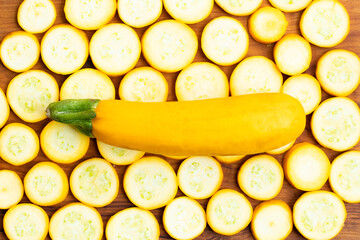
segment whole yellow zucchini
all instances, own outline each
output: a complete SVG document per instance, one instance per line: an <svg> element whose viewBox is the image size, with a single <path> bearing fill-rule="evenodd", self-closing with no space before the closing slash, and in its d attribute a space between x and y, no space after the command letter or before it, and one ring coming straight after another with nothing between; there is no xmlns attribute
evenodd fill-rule
<svg viewBox="0 0 360 240"><path fill-rule="evenodd" d="M120 100L92 100L88 99L74 100L65 100L50 104L47 111L47 115L54 120L75 125L84 133L110 145L152 153L170 155L199 155L203 156L222 155L255 154L278 148L294 140L303 132L306 122L305 114L302 105L294 98L288 95L280 93L261 93L223 98L178 102L132 102Z"/></svg>

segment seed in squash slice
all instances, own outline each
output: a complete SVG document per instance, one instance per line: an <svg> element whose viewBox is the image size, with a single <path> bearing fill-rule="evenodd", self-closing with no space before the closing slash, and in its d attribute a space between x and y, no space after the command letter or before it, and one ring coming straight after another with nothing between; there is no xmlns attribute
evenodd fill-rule
<svg viewBox="0 0 360 240"><path fill-rule="evenodd" d="M0 134L0 157L7 162L15 166L23 165L33 160L37 155L39 151L39 139L35 131L31 128L21 123L10 123L3 128Z"/></svg>
<svg viewBox="0 0 360 240"><path fill-rule="evenodd" d="M20 240L24 239L29 240L44 240L48 234L49 222L49 218L46 212L40 207L36 205L27 203L23 203L14 206L9 209L4 216L3 221L4 231L6 235L9 239Z"/></svg>
<svg viewBox="0 0 360 240"><path fill-rule="evenodd" d="M222 189L213 195L209 201L207 206L206 213L208 223L212 230L220 234L225 235L233 235L239 232L247 227L251 220L253 212L253 209L250 203L244 195L234 190L230 189Z"/></svg>
<svg viewBox="0 0 360 240"><path fill-rule="evenodd" d="M29 122L38 122L42 120L46 119L45 111L48 105L53 102L58 101L59 97L59 88L57 83L55 79L49 74L43 71L37 70L30 70L20 74L13 78L10 82L7 89L7 93L6 93L9 105L16 115L24 121Z"/></svg>
<svg viewBox="0 0 360 240"><path fill-rule="evenodd" d="M308 192L302 195L295 203L293 209L293 217L295 226L300 233L307 239L312 239L325 240L334 238L341 230L343 228L347 213L343 201L334 193L326 191L315 191L311 192Z"/></svg>
<svg viewBox="0 0 360 240"><path fill-rule="evenodd" d="M335 98L330 98L322 102L314 112L311 121L311 126L312 132L316 140L323 146L336 151L344 151L352 148L359 142L360 136L360 111L358 105L352 100L346 97L333 97Z"/></svg>
<svg viewBox="0 0 360 240"><path fill-rule="evenodd" d="M7 209L19 203L21 200L23 196L24 190L23 184L20 178L16 172L9 170L0 170L0 209Z"/></svg>
<svg viewBox="0 0 360 240"><path fill-rule="evenodd" d="M349 151L342 154L335 158L331 165L331 169L329 181L332 189L337 195L345 201L351 203L360 203L360 151Z"/></svg>
<svg viewBox="0 0 360 240"><path fill-rule="evenodd" d="M95 207L103 207L111 203L117 196L119 189L119 179L115 169L112 166L112 165L105 160L100 158L93 158L85 161L76 166L76 167L71 174L70 179L70 187L73 194L78 200L87 205Z"/></svg>
<svg viewBox="0 0 360 240"><path fill-rule="evenodd" d="M177 239L194 239L203 233L206 226L206 219L205 212L201 205L197 201L187 197L179 197L170 202L165 208L163 215L163 221L164 227L166 231L172 238Z"/></svg>
<svg viewBox="0 0 360 240"><path fill-rule="evenodd" d="M284 201L280 200L271 200L264 202L260 203L254 210L254 212L251 224L251 230L253 235L255 239L260 240L269 239L267 240L278 239L286 239L293 229L293 225L292 212L290 208Z"/></svg>
<svg viewBox="0 0 360 240"><path fill-rule="evenodd" d="M201 46L203 51L207 58L219 65L226 66L232 65L237 63L244 58L248 51L249 43L249 38L245 28L244 27L241 22L231 17L223 16L214 19L206 25L202 33L201 40Z"/></svg>
<svg viewBox="0 0 360 240"><path fill-rule="evenodd" d="M90 138L80 133L81 132L72 126L65 124L53 121L51 121L45 126L40 135L40 139L41 147L46 156L51 160L56 162L64 164L72 163L82 158L86 153L88 149L90 141Z"/></svg>
<svg viewBox="0 0 360 240"><path fill-rule="evenodd" d="M312 191L321 189L325 183L328 179L330 172L330 162L328 158L324 152L318 147L312 144L304 142L297 144L290 149L286 154L283 161L283 165L285 173L286 178L292 186L300 190L305 191Z"/></svg>
<svg viewBox="0 0 360 240"><path fill-rule="evenodd" d="M38 41L36 37L29 33L22 31L18 31L16 32L12 32L5 36L1 43L0 48L0 54L1 60L6 67L11 70L15 72L22 72L31 69L37 62L39 58L40 54L40 46Z"/></svg>
<svg viewBox="0 0 360 240"><path fill-rule="evenodd" d="M160 157L145 157L139 160L138 160L128 167L124 176L123 184L126 195L133 204L141 208L150 210L160 208L166 205L176 196L178 185L176 175L171 165Z"/></svg>
<svg viewBox="0 0 360 240"><path fill-rule="evenodd" d="M221 166L214 158L210 157L202 156L193 156L195 157L190 157L184 160L179 167L177 175L178 177L179 186L182 192L189 197L196 199L203 199L211 197L220 187L222 183L223 178L223 174Z"/></svg>
<svg viewBox="0 0 360 240"><path fill-rule="evenodd" d="M198 47L198 41L194 30L185 24L175 20L165 20L156 23L147 29L142 38L142 44L143 54L147 62L154 68L163 72L176 72L181 70L194 60Z"/></svg>
<svg viewBox="0 0 360 240"><path fill-rule="evenodd" d="M281 166L277 160L273 157L269 155L257 155L247 160L241 167L238 174L238 183L241 189L245 194L254 199L259 200L269 200L277 196L280 191L282 187L284 175L283 170Z"/></svg>
<svg viewBox="0 0 360 240"><path fill-rule="evenodd" d="M42 162L37 164L29 170L24 179L25 192L30 201L37 205L44 206L51 206L59 203L66 199L69 189L68 179L63 169L54 163L50 162Z"/></svg>
<svg viewBox="0 0 360 240"><path fill-rule="evenodd" d="M88 206L81 203L70 203L61 208L54 213L50 220L49 233L50 237L55 240L60 239L72 240L74 239L101 240L103 235L103 222L101 216L98 211L94 208Z"/></svg>
<svg viewBox="0 0 360 240"><path fill-rule="evenodd" d="M107 240L130 239L135 239L158 240L160 236L160 230L158 222L154 216L150 211L134 207L132 208L128 208L118 212L110 218L107 224L106 229L106 236Z"/></svg>

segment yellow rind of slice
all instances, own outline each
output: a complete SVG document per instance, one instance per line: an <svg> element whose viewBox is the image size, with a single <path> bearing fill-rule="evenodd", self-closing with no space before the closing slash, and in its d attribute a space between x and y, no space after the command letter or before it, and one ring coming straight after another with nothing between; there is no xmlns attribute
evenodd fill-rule
<svg viewBox="0 0 360 240"><path fill-rule="evenodd" d="M294 224L297 229L305 238L310 239L326 240L334 238L343 228L347 213L343 201L334 193L326 191L314 191L305 193L295 202L293 209L293 216Z"/></svg>
<svg viewBox="0 0 360 240"><path fill-rule="evenodd" d="M189 156L184 156L170 155L162 155L168 158L174 159L177 160L182 160L188 157Z"/></svg>
<svg viewBox="0 0 360 240"><path fill-rule="evenodd" d="M35 131L30 127L24 124L20 123L10 123L3 128L0 134L0 157L5 161L15 166L23 165L31 161L38 155L39 149L39 139Z"/></svg>
<svg viewBox="0 0 360 240"><path fill-rule="evenodd" d="M223 177L223 172L220 163L211 157L203 156L194 156L188 158L183 161L179 167L177 174L180 189L183 193L189 197L196 199L205 199L211 197L220 187L222 183Z"/></svg>
<svg viewBox="0 0 360 240"><path fill-rule="evenodd" d="M58 74L67 75L72 73L80 69L85 63L88 57L89 53L88 40L86 34L82 31L68 24L60 24L55 26L54 26L47 31L42 39L41 44L41 56L44 63L51 71Z"/></svg>
<svg viewBox="0 0 360 240"><path fill-rule="evenodd" d="M306 115L312 113L320 103L322 94L321 93L321 88L319 82L312 76L308 74L299 74L301 75L296 75L289 78L283 84L281 92L289 95L297 99L302 105L304 109Z"/></svg>
<svg viewBox="0 0 360 240"><path fill-rule="evenodd" d="M331 168L329 181L332 189L336 194L346 202L351 203L360 203L360 151L348 151L336 157L332 163Z"/></svg>
<svg viewBox="0 0 360 240"><path fill-rule="evenodd" d="M166 79L162 73L150 67L140 67L134 69L126 74L121 81L119 88L119 95L121 99L129 101L146 102L166 102L168 95L168 84Z"/></svg>
<svg viewBox="0 0 360 240"><path fill-rule="evenodd" d="M3 220L4 231L6 235L9 239L44 240L48 234L49 222L49 218L46 212L40 207L36 205L28 203L23 203L14 206L9 209L5 214Z"/></svg>
<svg viewBox="0 0 360 240"><path fill-rule="evenodd" d="M300 190L305 191L313 191L321 189L328 179L330 172L330 162L325 152L318 147L312 144L305 142L294 145L288 152L287 152L283 160L283 165L286 178L291 185Z"/></svg>
<svg viewBox="0 0 360 240"><path fill-rule="evenodd" d="M106 229L106 236L107 240L128 239L137 239L158 240L160 236L160 230L158 222L154 215L150 211L135 207L131 207L118 212L110 218L107 224Z"/></svg>
<svg viewBox="0 0 360 240"><path fill-rule="evenodd" d="M237 191L230 189L222 189L213 195L209 201L207 205L206 211L207 221L212 230L219 234L226 235L234 235L239 232L246 228L249 224L252 218L253 213L253 209L250 203L245 196Z"/></svg>
<svg viewBox="0 0 360 240"><path fill-rule="evenodd" d="M117 165L128 165L138 160L144 156L145 152L117 147L109 145L98 140L97 139L97 143L98 149L102 157L111 163Z"/></svg>
<svg viewBox="0 0 360 240"><path fill-rule="evenodd" d="M292 231L293 227L293 221L292 212L290 208L284 201L280 200L269 200L261 203L255 208L251 224L251 230L253 235L255 239L259 240L272 239L286 239Z"/></svg>
<svg viewBox="0 0 360 240"><path fill-rule="evenodd" d="M166 231L172 238L177 239L194 239L203 233L205 229L206 225L206 217L205 212L201 205L197 201L187 197L178 197L172 201L165 207L163 215L163 224Z"/></svg>
<svg viewBox="0 0 360 240"><path fill-rule="evenodd" d="M226 156L214 156L216 159L222 163L229 164L237 162L244 158L247 155L230 155Z"/></svg>
<svg viewBox="0 0 360 240"><path fill-rule="evenodd" d="M164 0L164 7L169 14L175 19L184 23L189 24L193 24L201 22L209 16L213 8L214 0L179 0L181 1L175 0Z"/></svg>
<svg viewBox="0 0 360 240"><path fill-rule="evenodd" d="M124 24L116 23L112 23L102 27L95 32L90 41L90 57L95 67L109 76L118 76L123 75L135 67L140 57L141 50L141 46L139 38L135 30Z"/></svg>
<svg viewBox="0 0 360 240"><path fill-rule="evenodd" d="M219 7L220 7L226 12L233 15L238 16L246 16L251 14L262 5L263 0L253 0L249 1L245 0L215 0L215 1Z"/></svg>
<svg viewBox="0 0 360 240"><path fill-rule="evenodd" d="M111 203L117 197L119 189L119 179L116 171L112 165L104 159L98 158L91 158L77 165L71 174L70 179L70 185L71 191L75 197L81 202L87 205L95 207L103 207Z"/></svg>
<svg viewBox="0 0 360 240"><path fill-rule="evenodd" d="M20 5L18 9L17 16L17 21L21 28L30 33L40 33L44 32L50 28L54 24L56 17L56 10L54 5L51 0L24 0Z"/></svg>
<svg viewBox="0 0 360 240"><path fill-rule="evenodd" d="M44 127L40 135L40 141L41 147L45 155L51 160L55 162L63 164L67 164L72 163L82 158L86 153L89 147L90 139L89 137L82 134L74 127L69 125L54 121L51 121Z"/></svg>
<svg viewBox="0 0 360 240"><path fill-rule="evenodd" d="M80 203L70 203L59 209L54 213L50 220L49 230L49 234L52 239L78 239L97 240L101 240L103 235L103 222L101 216L98 211L94 208Z"/></svg>
<svg viewBox="0 0 360 240"><path fill-rule="evenodd" d="M253 56L245 59L239 63L232 73L230 79L230 91L232 96L257 93L274 92L280 92L282 85L283 81L283 77L281 73L273 61L263 56Z"/></svg>
<svg viewBox="0 0 360 240"><path fill-rule="evenodd" d="M346 97L333 97L322 102L314 112L311 119L311 130L316 140L324 147L329 148L335 151L345 151L350 149L358 143L360 138L360 111L358 105L352 100Z"/></svg>
<svg viewBox="0 0 360 240"><path fill-rule="evenodd" d="M152 1L144 0L135 1L131 0L118 0L118 13L121 20L128 25L137 28L141 28L150 25L156 21L160 17L162 10L163 5L162 0L150 0Z"/></svg>
<svg viewBox="0 0 360 240"><path fill-rule="evenodd" d="M68 179L66 174L63 169L56 164L51 162L40 162L31 168L27 173L24 179L24 186L26 195L32 203L42 206L51 206L60 203L65 200L68 193L69 189Z"/></svg>
<svg viewBox="0 0 360 240"><path fill-rule="evenodd" d="M338 96L340 97L349 95L356 90L360 82L360 60L358 56L354 53L350 51L341 49L335 49L337 50L332 50L324 54L318 61L316 71L316 75L323 89L328 93L334 96Z"/></svg>
<svg viewBox="0 0 360 240"><path fill-rule="evenodd" d="M246 30L241 22L231 17L223 16L214 19L207 24L203 30L201 38L201 46L204 53L208 59L219 65L226 66L232 65L237 63L244 58L248 51L249 45L249 38Z"/></svg>
<svg viewBox="0 0 360 240"><path fill-rule="evenodd" d="M335 0L314 0L306 9L303 13L300 20L300 29L303 36L311 43L317 46L322 47L333 47L337 45L343 41L347 36L349 32L350 26L350 19L347 11L343 5L339 1Z"/></svg>
<svg viewBox="0 0 360 240"><path fill-rule="evenodd" d="M73 0L66 0L65 2L64 11L66 19L74 26L77 28L85 30L94 30L98 29L106 24L111 21L114 16L115 16L117 4L116 5L116 0L89 0L85 1Z"/></svg>
<svg viewBox="0 0 360 240"><path fill-rule="evenodd" d="M162 158L149 156L136 161L128 167L124 175L123 185L126 195L133 204L141 208L150 210L163 207L169 203L176 195L178 187L178 184L175 172L170 164Z"/></svg>
<svg viewBox="0 0 360 240"><path fill-rule="evenodd" d="M0 128L2 128L6 123L9 117L10 113L10 108L6 97L4 92L0 87L0 109L1 113L0 118Z"/></svg>
<svg viewBox="0 0 360 240"><path fill-rule="evenodd" d="M252 37L258 42L266 44L270 44L276 42L282 38L286 31L288 24L284 13L277 9L269 6L267 6L259 9L253 13L250 17L248 21L249 32Z"/></svg>
<svg viewBox="0 0 360 240"><path fill-rule="evenodd" d="M300 11L304 9L310 4L312 0L295 0L297 1L289 0L269 0L270 4L275 7L279 9L284 12L296 12Z"/></svg>
<svg viewBox="0 0 360 240"><path fill-rule="evenodd" d="M20 178L16 172L9 170L0 170L0 209L8 209L13 206L14 206L20 202L22 198L24 193L24 189L23 184Z"/></svg>
<svg viewBox="0 0 360 240"><path fill-rule="evenodd" d="M257 155L247 160L241 167L238 173L238 183L241 189L245 194L254 199L259 200L269 200L273 198L278 195L282 187L283 183L284 175L282 167L278 161L273 157L269 155Z"/></svg>
<svg viewBox="0 0 360 240"><path fill-rule="evenodd" d="M7 88L7 93L6 93L8 102L11 108L17 116L26 122L38 122L47 118L45 114L47 106L52 102L58 101L59 97L59 88L57 83L55 79L49 74L43 71L39 70L30 70L20 74L13 78L10 82Z"/></svg>
<svg viewBox="0 0 360 240"><path fill-rule="evenodd" d="M38 61L40 54L40 47L39 42L36 37L32 34L27 32L21 31L17 31L8 34L4 37L1 43L0 48L0 54L1 60L5 67L12 71L17 72L23 72L28 70L32 68Z"/></svg>
<svg viewBox="0 0 360 240"><path fill-rule="evenodd" d="M194 59L198 48L198 41L194 30L185 24L175 20L164 20L154 24L147 29L142 38L142 44L143 54L147 62L154 68L163 72L176 72L181 70L191 63Z"/></svg>
<svg viewBox="0 0 360 240"><path fill-rule="evenodd" d="M227 97L229 96L229 84L228 79L224 72L220 68L215 65L211 63L205 62L197 62L191 64L181 71L176 80L175 85L175 91L178 101L187 101L205 99Z"/></svg>
<svg viewBox="0 0 360 240"><path fill-rule="evenodd" d="M294 144L296 140L293 141L283 146L276 149L271 150L266 152L268 154L273 155L277 155L282 154L289 150Z"/></svg>
<svg viewBox="0 0 360 240"><path fill-rule="evenodd" d="M60 100L69 99L81 99L85 98L94 99L106 100L115 99L115 88L113 83L111 79L105 74L95 69L88 68L84 68L74 73L67 78L63 83L60 90Z"/></svg>
<svg viewBox="0 0 360 240"><path fill-rule="evenodd" d="M287 75L297 75L302 73L306 71L309 67L311 62L312 56L312 51L309 42L299 35L295 34L287 34L276 43L273 51L274 57L276 64L281 72Z"/></svg>

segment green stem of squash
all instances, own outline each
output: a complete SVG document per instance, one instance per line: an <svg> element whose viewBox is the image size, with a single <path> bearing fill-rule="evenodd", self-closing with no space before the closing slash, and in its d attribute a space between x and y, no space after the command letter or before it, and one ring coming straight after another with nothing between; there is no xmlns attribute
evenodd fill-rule
<svg viewBox="0 0 360 240"><path fill-rule="evenodd" d="M61 101L50 103L46 110L47 117L58 122L69 124L75 127L81 132L86 135L90 137L94 137L92 133L92 121L96 116L95 110L97 106L100 101L99 99L67 99Z"/></svg>

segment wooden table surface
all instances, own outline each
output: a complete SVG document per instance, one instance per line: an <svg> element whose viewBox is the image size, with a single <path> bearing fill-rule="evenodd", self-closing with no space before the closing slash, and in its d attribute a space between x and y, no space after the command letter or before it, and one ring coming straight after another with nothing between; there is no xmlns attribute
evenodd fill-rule
<svg viewBox="0 0 360 240"><path fill-rule="evenodd" d="M350 15L351 23L350 33L346 40L334 48L342 48L350 50L360 55L360 4L355 0L340 0L347 9ZM10 32L20 30L16 20L17 9L22 0L0 0L0 39ZM343 230L335 239L351 239L355 240L360 238L360 204L346 204L348 215ZM107 206L99 209L105 225L112 215L121 210L133 206L126 196L122 186L121 186L117 197L114 202ZM224 179L221 188L230 188L241 191L237 185L236 176L239 169L244 160L237 163L227 165L222 164L224 175ZM18 167L13 166L0 159L0 169L10 169L16 171L20 176L23 179L28 170L34 165L39 162L48 160L40 149L40 151L36 159L29 163ZM216 233L207 227L204 232L198 239L253 239L249 226L235 236L223 236ZM288 184L285 180L283 187L276 199L282 199L292 207L296 200L303 192L295 189ZM262 55L272 59L272 53L273 45L266 45L258 43L250 38L250 47L247 56ZM84 158L75 163L61 166L66 172L68 176L77 164L86 159L93 157L101 157L96 147L95 140L92 138L89 150ZM210 16L202 22L194 25L190 25L196 32L199 38L204 27L211 19L220 16L228 15L215 4L214 8ZM302 12L288 13L286 15L289 25L286 33L300 33L299 28L299 20ZM7 69L0 63L0 86L5 92L10 81L17 74ZM313 58L311 66L306 73L314 75L316 63L320 56L329 50L329 49L312 46ZM169 84L169 92L168 101L176 99L174 91L174 83L178 73L172 73L170 74L164 74ZM77 201L70 192L65 201L60 204L50 207L44 207L50 218L57 209L69 203ZM54 0L58 15L55 24L64 23L66 20L63 12L64 0ZM306 129L297 142L302 142L306 141L318 145L312 135L309 125L310 116L309 115ZM171 239L165 231L162 225L162 216L163 208L152 211L161 225L161 239ZM34 68L43 70L52 74L57 80L60 86L67 76L58 75L50 72L40 60ZM31 127L39 134L49 120L45 120L38 123L31 124L25 123ZM120 178L120 184L127 166L115 166L116 170ZM295 228L287 239L304 239ZM328 150L323 148L331 161L341 153ZM200 49L196 56L195 61L208 61ZM230 77L232 71L236 65L220 68ZM349 97L360 103L359 88ZM22 122L12 111L8 123L15 122ZM177 172L180 161L167 159ZM117 90L122 77L111 78ZM1 223L0 228L0 240L7 239L5 235ZM136 67L147 65L142 55ZM164 10L159 20L167 19L171 17ZM246 26L248 17L234 17L238 19ZM147 28L136 29L140 38ZM2 223L3 217L6 211L0 209L0 222ZM255 200L249 198L253 207L260 203ZM121 22L117 14L111 22ZM203 200L200 202L205 209L208 200ZM281 164L283 155L277 155L276 157ZM85 67L93 67L90 60L86 63ZM95 31L86 31L89 38ZM30 202L25 195L21 202ZM330 190L329 184L326 183L323 189ZM268 1L264 0L262 6L269 5ZM36 34L39 40L42 38L43 34ZM323 92L323 99L330 97ZM353 149L360 150L359 144ZM178 190L178 196L184 195Z"/></svg>

